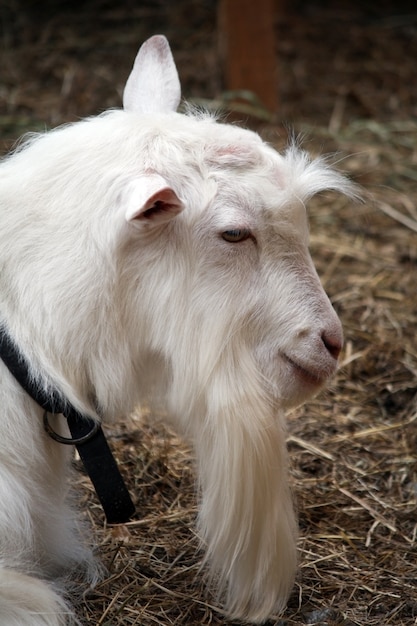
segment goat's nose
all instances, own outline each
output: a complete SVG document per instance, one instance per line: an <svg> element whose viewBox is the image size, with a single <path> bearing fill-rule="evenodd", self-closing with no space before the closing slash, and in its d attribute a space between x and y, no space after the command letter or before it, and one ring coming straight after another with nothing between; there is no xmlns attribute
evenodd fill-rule
<svg viewBox="0 0 417 626"><path fill-rule="evenodd" d="M337 360L339 356L343 346L343 337L341 329L337 328L333 328L335 329L324 330L321 335L321 338L325 347L329 353L333 358Z"/></svg>

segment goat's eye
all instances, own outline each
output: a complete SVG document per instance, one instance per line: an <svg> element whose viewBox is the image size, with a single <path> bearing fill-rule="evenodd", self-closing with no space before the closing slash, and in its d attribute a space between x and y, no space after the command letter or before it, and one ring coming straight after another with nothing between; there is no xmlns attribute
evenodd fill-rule
<svg viewBox="0 0 417 626"><path fill-rule="evenodd" d="M226 241L232 243L236 243L241 242L251 237L251 231L248 229L230 229L222 233L222 238Z"/></svg>

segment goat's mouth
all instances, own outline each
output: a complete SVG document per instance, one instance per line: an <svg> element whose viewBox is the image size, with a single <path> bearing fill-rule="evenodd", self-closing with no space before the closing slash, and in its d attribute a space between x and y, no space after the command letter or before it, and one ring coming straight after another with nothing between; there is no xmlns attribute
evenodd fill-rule
<svg viewBox="0 0 417 626"><path fill-rule="evenodd" d="M306 367L305 365L295 361L287 355L283 353L284 360L291 366L292 370L297 377L302 380L303 383L317 388L322 386L329 377L329 373L314 368L310 366Z"/></svg>

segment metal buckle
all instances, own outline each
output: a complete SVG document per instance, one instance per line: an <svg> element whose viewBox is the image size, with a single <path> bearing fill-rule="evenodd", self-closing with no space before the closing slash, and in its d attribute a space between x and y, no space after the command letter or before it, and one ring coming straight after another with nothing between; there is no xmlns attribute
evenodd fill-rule
<svg viewBox="0 0 417 626"><path fill-rule="evenodd" d="M47 434L54 440L59 443L66 445L78 445L86 442L93 438L100 428L100 422L94 422L93 426L89 432L82 436L77 438L65 437L60 435L55 431L53 429L49 423L48 418L48 413L49 412L45 411L43 417L43 422L44 428Z"/></svg>

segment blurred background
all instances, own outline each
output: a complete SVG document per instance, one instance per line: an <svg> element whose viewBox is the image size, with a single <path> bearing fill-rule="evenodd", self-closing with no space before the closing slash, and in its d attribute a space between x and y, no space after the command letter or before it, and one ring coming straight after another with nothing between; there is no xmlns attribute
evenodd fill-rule
<svg viewBox="0 0 417 626"><path fill-rule="evenodd" d="M381 121L406 120L417 116L417 85L415 64L417 56L417 9L413 0L351 1L312 0L259 0L255 3L244 0L127 0L120 2L105 0L2 0L0 7L0 44L1 48L0 93L0 122L4 128L18 116L22 125L25 116L50 125L119 105L122 88L140 43L152 34L164 33L171 42L186 98L227 99L233 89L252 89L258 78L259 93L254 94L280 119L288 122L310 120L317 124L339 126L360 118Z"/></svg>

